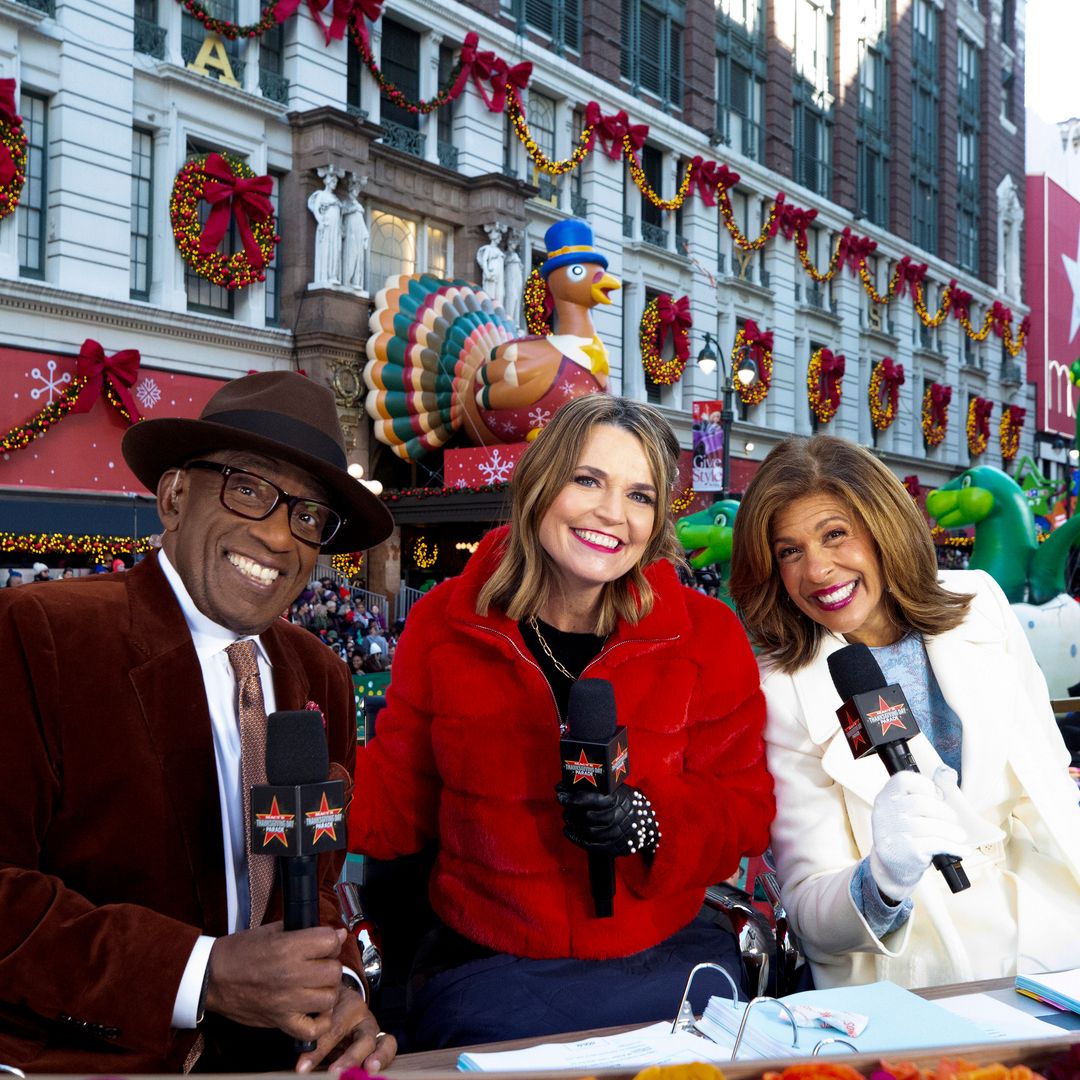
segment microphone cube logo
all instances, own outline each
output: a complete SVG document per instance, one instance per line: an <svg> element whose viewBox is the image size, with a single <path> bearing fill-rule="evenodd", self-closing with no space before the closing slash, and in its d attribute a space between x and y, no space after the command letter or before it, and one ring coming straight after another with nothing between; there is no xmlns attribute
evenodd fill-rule
<svg viewBox="0 0 1080 1080"><path fill-rule="evenodd" d="M317 785L305 785L301 788L303 821L303 844L304 854L315 854L344 847L347 840L344 815L344 783L340 781L330 781Z"/></svg>
<svg viewBox="0 0 1080 1080"><path fill-rule="evenodd" d="M846 702L835 711L853 756L857 759L871 752L873 748L866 733L862 719L852 702Z"/></svg>
<svg viewBox="0 0 1080 1080"><path fill-rule="evenodd" d="M299 785L261 785L251 788L251 826L253 850L281 856L306 856L343 848L346 844L344 784L341 780Z"/></svg>
<svg viewBox="0 0 1080 1080"><path fill-rule="evenodd" d="M627 778L629 770L628 741L625 726L618 726L610 738L604 741L565 737L560 742L560 752L563 782L568 788L580 784L587 784L604 794L610 794Z"/></svg>
<svg viewBox="0 0 1080 1080"><path fill-rule="evenodd" d="M590 761L587 756L586 751L582 746L577 759L570 758L563 761L564 774L567 780L572 778L571 784L575 785L581 781L586 781L597 788L597 778L603 776L605 764L601 761Z"/></svg>
<svg viewBox="0 0 1080 1080"><path fill-rule="evenodd" d="M291 840L295 848L295 813L288 813L291 789L282 789L285 795L286 811L281 808L278 792L274 789L265 789L270 795L269 806L264 799L257 801L253 790L251 822L253 832L252 845L253 851L261 851L269 847L278 848L278 853L283 854L289 852Z"/></svg>

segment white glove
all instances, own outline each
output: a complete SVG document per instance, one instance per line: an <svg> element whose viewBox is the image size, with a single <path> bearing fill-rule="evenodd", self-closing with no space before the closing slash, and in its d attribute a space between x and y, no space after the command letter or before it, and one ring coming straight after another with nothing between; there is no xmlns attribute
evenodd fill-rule
<svg viewBox="0 0 1080 1080"><path fill-rule="evenodd" d="M945 853L961 857L970 854L972 849L955 811L948 803L942 791L928 776L903 770L890 778L874 800L871 819L873 845L870 855L870 872L880 892L887 898L898 903L911 895L936 854Z"/></svg>

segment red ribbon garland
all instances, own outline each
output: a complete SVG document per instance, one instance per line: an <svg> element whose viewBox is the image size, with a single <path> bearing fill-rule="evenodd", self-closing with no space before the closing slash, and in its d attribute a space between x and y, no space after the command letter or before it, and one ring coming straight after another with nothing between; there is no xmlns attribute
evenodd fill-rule
<svg viewBox="0 0 1080 1080"><path fill-rule="evenodd" d="M110 357L106 357L103 347L95 340L87 338L84 342L77 360L77 377L87 379L72 409L74 413L88 413L102 392L103 381L107 378L134 424L141 418L130 391L138 374L140 359L140 351L133 349L122 350Z"/></svg>
<svg viewBox="0 0 1080 1080"><path fill-rule="evenodd" d="M816 217L819 212L815 209L808 210L786 203L779 207L779 212L777 216L778 226L785 239L790 240L797 234L802 237L808 228Z"/></svg>
<svg viewBox="0 0 1080 1080"><path fill-rule="evenodd" d="M609 159L616 160L623 154L623 138L629 128L629 117L625 110L620 110L616 113L604 116L597 101L590 101L586 107L585 116L585 124L594 128L591 140L599 139L601 146Z"/></svg>
<svg viewBox="0 0 1080 1080"><path fill-rule="evenodd" d="M781 219L786 205L786 195L782 192L778 192L774 201L774 207L775 211L768 229L768 235L770 238L775 236L779 228Z"/></svg>
<svg viewBox="0 0 1080 1080"><path fill-rule="evenodd" d="M740 174L731 169L725 164L720 164L717 169L716 174L716 180L717 186L723 188L725 192L738 185L741 178Z"/></svg>
<svg viewBox="0 0 1080 1080"><path fill-rule="evenodd" d="M692 319L689 296L684 296L676 301L666 294L661 294L657 299L656 303L659 320L657 331L657 343L658 351L663 348L669 336L674 335L674 345L676 355L680 361L685 361L689 355L689 331L692 326Z"/></svg>
<svg viewBox="0 0 1080 1080"><path fill-rule="evenodd" d="M973 301L973 294L960 288L956 280L952 279L948 285L950 298L951 312L956 320L970 319L970 306Z"/></svg>
<svg viewBox="0 0 1080 1080"><path fill-rule="evenodd" d="M719 182L719 167L716 161L703 159L699 154L692 159L691 189L696 188L701 199L706 206L711 207L716 206L716 193Z"/></svg>
<svg viewBox="0 0 1080 1080"><path fill-rule="evenodd" d="M199 253L206 256L218 248L228 228L231 218L235 217L247 257L253 268L260 270L267 264L252 231L251 221L264 222L274 211L269 197L272 190L272 178L268 176L244 178L235 176L226 161L219 154L211 153L206 160L202 169L208 178L204 183L202 197L213 206L200 237Z"/></svg>
<svg viewBox="0 0 1080 1080"><path fill-rule="evenodd" d="M643 124L628 124L624 135L624 139L628 139L631 148L635 153L641 150L647 140L650 130L649 125Z"/></svg>
<svg viewBox="0 0 1080 1080"><path fill-rule="evenodd" d="M951 401L952 387L947 385L932 383L930 388L931 392L930 413L933 424L938 427L943 427L947 421L947 411Z"/></svg>
<svg viewBox="0 0 1080 1080"><path fill-rule="evenodd" d="M845 227L840 236L838 244L838 266L842 269L845 265L854 274L858 274L860 266L873 254L877 247L877 242L868 237L852 234L850 227Z"/></svg>
<svg viewBox="0 0 1080 1080"><path fill-rule="evenodd" d="M357 21L357 29L365 45L368 46L368 37L365 19L374 22L381 16L383 0L332 0L331 21L327 26L321 14L331 5L331 0L307 0L309 9L313 17L323 31L327 46L333 40L340 40L344 38L347 27L355 15L362 16ZM276 22L280 24L297 12L302 0L279 0L274 12Z"/></svg>
<svg viewBox="0 0 1080 1080"><path fill-rule="evenodd" d="M995 300L991 308L990 315L992 328L997 336L1003 337L1007 324L1011 323L1013 315L1011 309L999 301Z"/></svg>
<svg viewBox="0 0 1080 1080"><path fill-rule="evenodd" d="M470 78L488 109L493 112L504 112L508 84L515 92L526 89L531 78L533 64L526 61L511 67L491 50L478 51L479 37L471 30L466 36L461 52L459 74L450 92L450 97L456 97ZM484 83L491 83L490 97Z"/></svg>
<svg viewBox="0 0 1080 1080"><path fill-rule="evenodd" d="M910 256L904 256L897 265L897 275L896 296L903 296L905 291L909 291L913 301L916 296L918 287L923 283L928 269L927 263L917 264L913 263Z"/></svg>

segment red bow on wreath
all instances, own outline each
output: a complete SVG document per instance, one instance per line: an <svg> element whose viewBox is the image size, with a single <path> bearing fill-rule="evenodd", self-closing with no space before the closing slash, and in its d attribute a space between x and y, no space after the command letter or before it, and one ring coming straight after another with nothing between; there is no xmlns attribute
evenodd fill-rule
<svg viewBox="0 0 1080 1080"><path fill-rule="evenodd" d="M779 228L784 238L790 240L797 234L802 235L817 216L818 211L814 209L808 210L785 203L779 210L778 217Z"/></svg>
<svg viewBox="0 0 1080 1080"><path fill-rule="evenodd" d="M876 249L877 243L868 237L852 234L850 227L845 227L841 234L838 244L838 265L841 269L846 265L853 274L857 274L861 265Z"/></svg>
<svg viewBox="0 0 1080 1080"><path fill-rule="evenodd" d="M747 319L743 328L743 333L752 354L756 360L759 353L764 350L772 350L774 342L772 331L761 331L753 320Z"/></svg>
<svg viewBox="0 0 1080 1080"><path fill-rule="evenodd" d="M1009 405L1007 410L1011 424L1017 428L1022 427L1026 414L1026 409L1022 407L1014 405Z"/></svg>
<svg viewBox="0 0 1080 1080"><path fill-rule="evenodd" d="M821 385L826 398L830 405L835 405L839 397L840 382L845 372L846 361L843 354L833 354L830 349L824 348L821 354Z"/></svg>
<svg viewBox="0 0 1080 1080"><path fill-rule="evenodd" d="M973 410L976 432L980 435L987 435L989 430L989 418L993 408L993 402L989 399L977 396L974 400L974 405Z"/></svg>
<svg viewBox="0 0 1080 1080"><path fill-rule="evenodd" d="M960 288L954 278L949 282L949 292L952 316L958 320L970 320L970 306L974 298L971 293Z"/></svg>
<svg viewBox="0 0 1080 1080"><path fill-rule="evenodd" d="M253 269L260 270L266 265L261 249L251 229L251 219L261 223L274 212L269 196L272 190L272 178L268 176L244 178L235 176L220 154L211 153L206 160L202 169L208 178L204 183L202 196L212 207L200 238L199 253L206 256L218 248L229 226L231 217L235 217L247 257Z"/></svg>
<svg viewBox="0 0 1080 1080"><path fill-rule="evenodd" d="M623 148L623 138L629 125L629 119L625 110L620 110L616 113L604 116L597 101L590 101L586 107L585 124L594 128L594 138L599 138L603 150L611 160L616 160L621 156Z"/></svg>
<svg viewBox="0 0 1080 1080"><path fill-rule="evenodd" d="M77 377L86 379L86 383L80 391L71 412L78 413L88 413L101 393L104 379L108 379L120 401L134 423L140 420L140 414L129 391L137 378L140 361L140 352L134 349L123 350L107 358L102 346L94 339L85 339L77 360Z"/></svg>
<svg viewBox="0 0 1080 1080"><path fill-rule="evenodd" d="M1025 315L1020 324L1018 334L1020 339L1025 339L1030 331L1031 320L1029 315Z"/></svg>
<svg viewBox="0 0 1080 1080"><path fill-rule="evenodd" d="M689 354L689 342L688 333L692 326L689 297L685 296L674 302L669 295L661 294L657 299L656 303L659 320L657 331L658 350L663 348L669 336L674 335L675 353L679 360L685 361Z"/></svg>
<svg viewBox="0 0 1080 1080"><path fill-rule="evenodd" d="M892 396L904 383L905 377L903 365L895 362L891 357L886 357L881 361L882 367L882 378Z"/></svg>
<svg viewBox="0 0 1080 1080"><path fill-rule="evenodd" d="M999 301L995 300L991 308L990 315L991 324L996 336L1003 337L1006 326L1012 321L1013 315L1011 309Z"/></svg>
<svg viewBox="0 0 1080 1080"><path fill-rule="evenodd" d="M946 423L948 407L951 401L952 386L946 385L931 383L930 408L931 418L935 426L941 427Z"/></svg>
<svg viewBox="0 0 1080 1080"><path fill-rule="evenodd" d="M917 264L913 263L910 256L904 256L897 265L896 272L896 296L903 296L905 291L909 291L913 301L925 278L928 268L927 264Z"/></svg>
<svg viewBox="0 0 1080 1080"><path fill-rule="evenodd" d="M0 79L0 122L13 129L20 127L22 121L16 110L15 89L15 79L11 78ZM0 142L0 187L6 187L12 183L16 174L16 168L14 160L10 151L6 145Z"/></svg>

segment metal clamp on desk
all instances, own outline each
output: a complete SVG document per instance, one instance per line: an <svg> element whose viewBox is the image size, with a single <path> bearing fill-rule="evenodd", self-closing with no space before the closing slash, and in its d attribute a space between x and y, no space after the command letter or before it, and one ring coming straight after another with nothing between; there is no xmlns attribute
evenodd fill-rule
<svg viewBox="0 0 1080 1080"><path fill-rule="evenodd" d="M770 1002L776 1004L787 1016L792 1026L793 1032L793 1038L792 1047L796 1049L799 1045L798 1028L791 1010L781 1000L771 997L764 996L752 999L748 1004L744 1012L733 1046L730 1060L735 1062L738 1049L743 1037L749 1015L753 1008L761 1003Z"/></svg>
<svg viewBox="0 0 1080 1080"><path fill-rule="evenodd" d="M677 1014L671 1029L671 1035L680 1030L694 1031L695 1016L689 1001L689 994L694 977L701 971L705 969L712 969L722 974L732 988L732 1008L736 1008L739 1001L738 989L730 973L720 965L712 962L705 962L695 965L690 972L682 996Z"/></svg>
<svg viewBox="0 0 1080 1080"><path fill-rule="evenodd" d="M811 1056L818 1056L822 1047L832 1044L837 1044L845 1046L853 1052L860 1053L859 1048L847 1040L839 1037L829 1037L820 1040L813 1048Z"/></svg>

